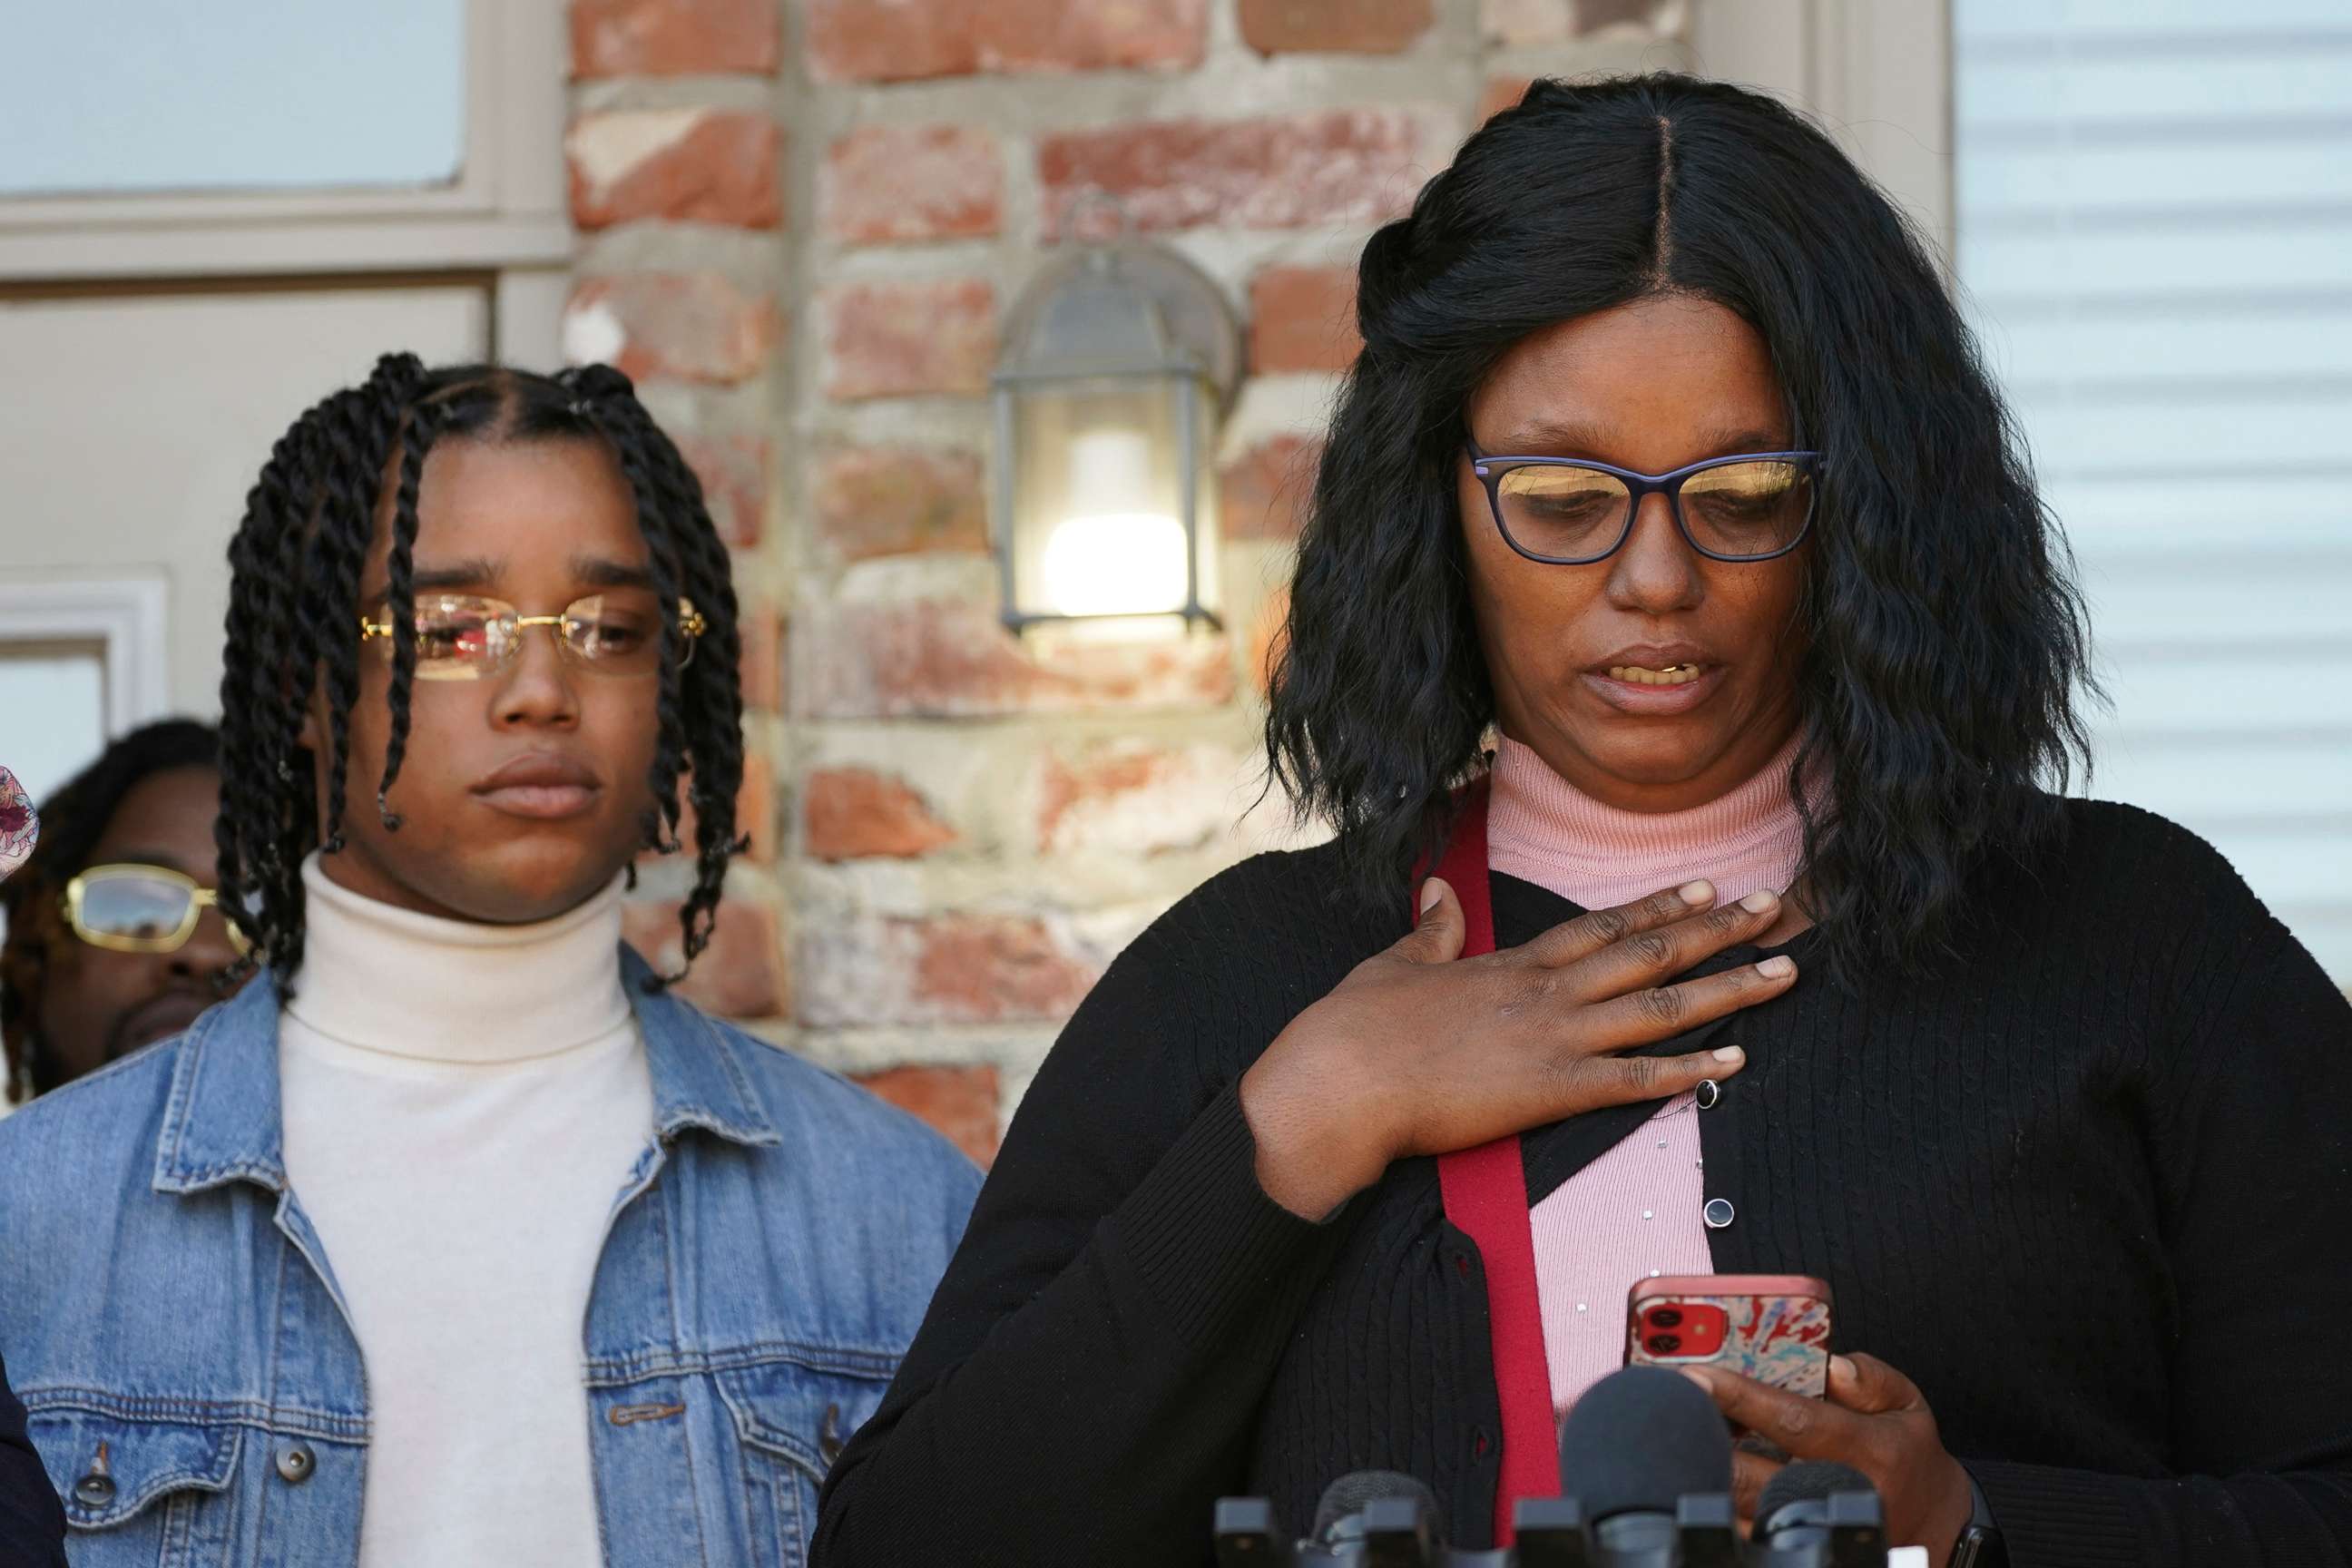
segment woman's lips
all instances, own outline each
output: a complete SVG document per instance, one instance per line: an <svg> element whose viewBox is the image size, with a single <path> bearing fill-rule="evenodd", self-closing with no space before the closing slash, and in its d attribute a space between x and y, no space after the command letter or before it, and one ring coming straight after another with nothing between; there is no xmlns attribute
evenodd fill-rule
<svg viewBox="0 0 2352 1568"><path fill-rule="evenodd" d="M593 807L598 792L594 786L573 784L511 784L476 791L477 797L491 808L514 816L542 820L562 820L583 815Z"/></svg>
<svg viewBox="0 0 2352 1568"><path fill-rule="evenodd" d="M1696 677L1672 684L1653 684L1621 679L1604 671L1585 671L1581 677L1604 702L1624 713L1641 716L1670 716L1687 712L1707 700L1721 684L1726 668L1718 665L1700 665Z"/></svg>

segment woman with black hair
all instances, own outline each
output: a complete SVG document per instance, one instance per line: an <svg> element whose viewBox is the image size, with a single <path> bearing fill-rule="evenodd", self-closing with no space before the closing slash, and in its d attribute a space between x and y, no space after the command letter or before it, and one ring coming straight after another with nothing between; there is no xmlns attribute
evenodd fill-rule
<svg viewBox="0 0 2352 1568"><path fill-rule="evenodd" d="M1804 1273L1832 1284L1841 1346L1821 1401L1705 1374L1725 1413L1798 1458L1843 1460L1882 1490L1893 1536L1945 1561L2042 1566L2346 1563L2352 1552L2352 1364L2333 1342L2352 1310L2352 1266L2332 1233L2352 1203L2352 1007L2217 854L2158 817L2055 795L2084 747L2086 632L2060 542L1935 265L1888 203L1815 128L1765 97L1679 76L1541 85L1480 131L1361 258L1357 360L1322 457L1266 728L1275 774L1335 838L1222 874L1139 938L1079 1010L1025 1097L946 1280L889 1395L829 1477L817 1554L831 1568L941 1561L1040 1565L1201 1563L1217 1495L1268 1494L1295 1529L1343 1471L1400 1469L1431 1486L1455 1545L1494 1541L1515 1497L1549 1489L1551 1423L1621 1352L1627 1288L1654 1273ZM1748 1510L1775 1461L1743 1452L1736 1492Z"/></svg>
<svg viewBox="0 0 2352 1568"><path fill-rule="evenodd" d="M701 1015L667 989L705 946L738 836L740 652L729 563L693 476L619 373L598 365L552 377L394 356L296 421L263 468L233 544L220 748L219 901L254 954L255 984L174 1038L100 1069L0 1121L0 1346L84 1563L799 1563L824 1458L876 1404L961 1226L978 1174L943 1139L850 1085ZM621 945L623 891L642 850L675 850L686 801L696 821L674 960L658 971Z"/></svg>

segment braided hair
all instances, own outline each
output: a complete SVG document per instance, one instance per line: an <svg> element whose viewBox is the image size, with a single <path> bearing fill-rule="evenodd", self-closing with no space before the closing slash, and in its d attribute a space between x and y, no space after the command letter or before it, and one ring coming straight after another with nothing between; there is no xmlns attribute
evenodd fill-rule
<svg viewBox="0 0 2352 1568"><path fill-rule="evenodd" d="M416 658L413 558L422 470L435 441L450 437L520 442L572 439L600 443L614 456L632 494L663 621L656 743L642 832L646 848L677 851L682 775L696 822L695 883L679 913L687 965L708 945L729 859L743 847L733 816L743 765L737 610L727 551L712 525L696 477L617 370L599 363L548 375L480 363L427 371L413 353L383 355L363 384L333 393L305 412L278 442L251 492L228 554L233 573L222 693L223 805L216 829L221 906L285 989L301 966L304 945L303 858L313 848L340 852L350 763L349 721L360 693L360 585L380 510L389 499L391 531L385 615L392 625L388 745L374 803L386 831L401 826L388 801L406 751ZM299 737L313 685L325 698L324 754L313 757ZM679 599L689 599L706 622L690 664ZM325 821L320 822L316 788L325 778ZM648 989L683 977L652 977Z"/></svg>
<svg viewBox="0 0 2352 1568"><path fill-rule="evenodd" d="M63 1080L61 1066L42 1037L37 1006L51 942L63 928L49 913L73 878L88 868L98 846L130 792L150 776L179 769L217 766L217 734L210 725L176 717L147 724L116 739L89 765L50 794L41 805L41 836L33 852L16 875L0 886L0 913L5 916L5 940L0 940L0 1054L5 1054L5 1070L0 1070L0 1101L22 1101L58 1087Z"/></svg>

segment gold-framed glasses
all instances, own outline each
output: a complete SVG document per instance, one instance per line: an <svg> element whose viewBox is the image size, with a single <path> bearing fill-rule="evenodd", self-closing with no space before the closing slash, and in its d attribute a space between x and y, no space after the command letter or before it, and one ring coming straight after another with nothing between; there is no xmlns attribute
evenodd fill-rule
<svg viewBox="0 0 2352 1568"><path fill-rule="evenodd" d="M175 869L140 863L111 863L89 868L69 880L59 901L69 927L78 939L95 947L126 952L171 952L186 944L205 909L217 909L217 893ZM242 932L224 917L229 941L240 955L251 946Z"/></svg>
<svg viewBox="0 0 2352 1568"><path fill-rule="evenodd" d="M524 634L531 627L549 627L562 653L580 668L602 676L647 676L659 671L663 626L656 600L643 594L595 594L575 600L558 615L526 616L506 601L478 595L439 594L419 595L415 607L418 679L470 681L496 672L511 663L520 652ZM681 667L689 662L708 623L688 598L678 600L678 621L688 645ZM388 614L379 620L362 614L359 620L362 641L380 639L384 663L393 662L394 626Z"/></svg>

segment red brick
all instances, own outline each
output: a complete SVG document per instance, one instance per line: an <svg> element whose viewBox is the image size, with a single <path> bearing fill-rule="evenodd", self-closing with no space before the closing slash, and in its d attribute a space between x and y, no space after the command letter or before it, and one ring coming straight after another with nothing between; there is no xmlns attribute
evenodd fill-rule
<svg viewBox="0 0 2352 1568"><path fill-rule="evenodd" d="M1096 190L1118 198L1131 225L1139 230L1168 230L1206 226L1270 228L1384 220L1405 211L1423 172L1417 167L1419 139L1413 118L1399 110L1355 109L1223 121L1180 121L1149 122L1047 136L1039 143L1038 164L1046 237L1059 237L1073 204Z"/></svg>
<svg viewBox="0 0 2352 1568"><path fill-rule="evenodd" d="M756 545L761 535L771 482L772 449L766 437L740 434L716 437L677 432L672 439L701 485L706 507L721 539L730 546L743 548Z"/></svg>
<svg viewBox="0 0 2352 1568"><path fill-rule="evenodd" d="M819 533L841 559L851 561L923 552L984 552L989 544L981 460L969 454L913 448L850 447L834 449L819 457L814 481L814 510Z"/></svg>
<svg viewBox="0 0 2352 1568"><path fill-rule="evenodd" d="M1304 51L1394 53L1405 48L1427 30L1433 18L1430 0L1239 0L1238 15L1243 38L1260 54Z"/></svg>
<svg viewBox="0 0 2352 1568"><path fill-rule="evenodd" d="M816 770L808 776L803 790L806 854L818 860L835 862L870 858L913 858L955 842L958 835L936 816L921 795L901 779L864 768L844 767Z"/></svg>
<svg viewBox="0 0 2352 1568"><path fill-rule="evenodd" d="M832 143L821 178L819 202L822 226L833 239L854 244L936 240L991 236L999 232L1003 193L1003 163L995 137L974 127L941 125L866 127Z"/></svg>
<svg viewBox="0 0 2352 1568"><path fill-rule="evenodd" d="M730 897L718 905L710 942L676 993L715 1016L736 1018L769 1018L788 1011L789 985L774 909L763 902ZM624 938L664 973L676 973L684 958L678 904L630 900L623 905Z"/></svg>
<svg viewBox="0 0 2352 1568"><path fill-rule="evenodd" d="M731 384L745 381L766 367L781 336L781 320L772 297L746 294L719 275L641 273L588 279L575 288L566 309L563 341L572 357L605 359L634 378L672 377L705 383Z"/></svg>
<svg viewBox="0 0 2352 1568"><path fill-rule="evenodd" d="M1252 369L1260 372L1346 370L1363 347L1355 324L1355 269L1350 267L1312 268L1277 266L1262 268L1250 282L1251 325L1249 344Z"/></svg>
<svg viewBox="0 0 2352 1568"><path fill-rule="evenodd" d="M777 850L777 826L772 765L763 752L748 749L744 757L742 780L737 795L734 824L737 834L750 838L746 857L754 863L772 863ZM681 816L676 837L682 848L676 853L690 856L694 853L697 829L696 815L687 791L681 786ZM646 850L638 857L645 860L667 858Z"/></svg>
<svg viewBox="0 0 2352 1568"><path fill-rule="evenodd" d="M997 347L993 287L984 280L965 279L846 284L825 289L821 297L825 324L825 393L837 401L929 394L970 395L986 391Z"/></svg>
<svg viewBox="0 0 2352 1568"><path fill-rule="evenodd" d="M992 1163L999 1143L999 1080L993 1066L961 1066L908 1065L858 1077L855 1080L878 1097L922 1119L984 1169Z"/></svg>
<svg viewBox="0 0 2352 1568"><path fill-rule="evenodd" d="M1519 104L1534 79L1526 74L1500 74L1489 77L1484 88L1477 111L1477 121L1482 124L1496 114Z"/></svg>
<svg viewBox="0 0 2352 1568"><path fill-rule="evenodd" d="M1074 1009L1100 973L1100 959L1073 947L1053 921L1027 912L967 910L929 915L854 915L803 923L798 961L803 977L798 1001L801 1022L817 1027L1032 1022L1058 1023Z"/></svg>
<svg viewBox="0 0 2352 1568"><path fill-rule="evenodd" d="M983 1023L1017 1019L1060 1020L1076 1008L1097 976L1094 968L1063 951L1043 921L1030 917L973 913L888 922L915 942L910 1000L918 1015L950 1022Z"/></svg>
<svg viewBox="0 0 2352 1568"><path fill-rule="evenodd" d="M1223 534L1231 539L1292 539L1297 535L1311 497L1323 444L1313 437L1283 434L1246 449L1221 471L1220 517Z"/></svg>
<svg viewBox="0 0 2352 1568"><path fill-rule="evenodd" d="M772 228L782 221L779 169L782 132L774 121L763 113L692 110L609 111L576 119L566 139L571 208L575 225L585 231L641 220L692 221L750 228Z"/></svg>
<svg viewBox="0 0 2352 1568"><path fill-rule="evenodd" d="M1200 63L1205 37L1206 0L1122 0L1078 5L1066 0L810 0L805 43L810 71L818 81L900 80L987 72L1060 72L1112 68L1188 68Z"/></svg>
<svg viewBox="0 0 2352 1568"><path fill-rule="evenodd" d="M748 602L739 607L738 624L740 642L740 679L743 702L748 709L771 711L782 710L783 691L782 630L780 618L772 607Z"/></svg>
<svg viewBox="0 0 2352 1568"><path fill-rule="evenodd" d="M1218 705L1231 700L1235 684L1229 647L1221 637L1190 636L1158 641L1079 645L1045 652L1016 639L1000 625L992 607L972 602L932 599L893 603L850 602L828 606L812 675L812 716L830 718L925 716L963 717L1149 707Z"/></svg>
<svg viewBox="0 0 2352 1568"><path fill-rule="evenodd" d="M781 8L776 0L572 0L571 12L572 69L575 79L631 75L774 72L780 60Z"/></svg>
<svg viewBox="0 0 2352 1568"><path fill-rule="evenodd" d="M1245 766L1232 750L1206 745L1172 749L1130 741L1095 745L1066 754L1048 754L1038 774L1037 847L1042 854L1145 856L1202 847L1233 827L1246 802L1238 793Z"/></svg>

